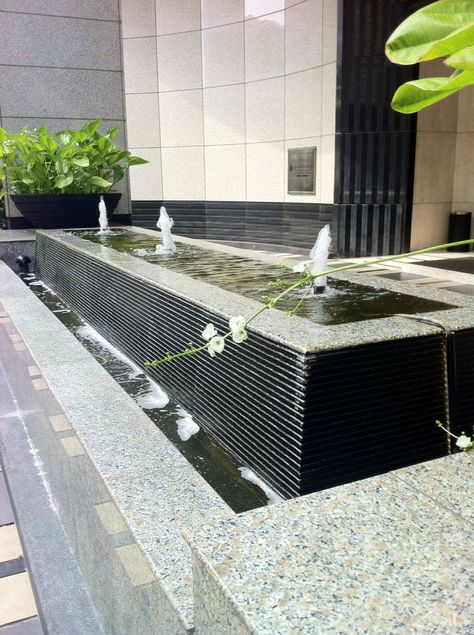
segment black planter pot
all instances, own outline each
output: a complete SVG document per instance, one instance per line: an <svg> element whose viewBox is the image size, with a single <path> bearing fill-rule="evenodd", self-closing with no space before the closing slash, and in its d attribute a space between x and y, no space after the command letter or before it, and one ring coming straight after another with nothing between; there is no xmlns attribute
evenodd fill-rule
<svg viewBox="0 0 474 635"><path fill-rule="evenodd" d="M59 228L73 228L98 227L100 194L33 194L25 195L12 195L11 199L24 217L36 227L48 229ZM121 193L103 193L109 220L116 208L121 197Z"/></svg>

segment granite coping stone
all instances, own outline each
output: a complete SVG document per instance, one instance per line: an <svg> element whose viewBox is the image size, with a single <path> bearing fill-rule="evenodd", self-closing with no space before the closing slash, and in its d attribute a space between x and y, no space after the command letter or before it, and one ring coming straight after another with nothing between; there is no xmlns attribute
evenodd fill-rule
<svg viewBox="0 0 474 635"><path fill-rule="evenodd" d="M32 354L43 375L83 444L137 541L148 559L157 578L170 599L186 628L192 628L193 614L191 552L180 534L183 527L203 524L220 517L229 517L235 514L165 436L59 320L55 317L14 273L0 260L0 300Z"/></svg>
<svg viewBox="0 0 474 635"><path fill-rule="evenodd" d="M319 325L305 318L289 316L278 310L268 310L261 315L249 326L249 330L256 332L276 342L292 348L303 354L338 349L346 347L435 334L445 329L452 330L471 328L474 323L474 298L439 289L428 289L412 284L371 277L349 272L340 272L333 277L376 288L385 289L454 305L452 309L422 314L422 320L398 316L329 326ZM77 252L102 261L136 277L151 283L226 319L233 315L250 315L263 307L261 303L198 280L190 282L190 277L83 239L62 230L42 230L37 235L45 235L54 240L58 240ZM248 259L248 251L219 244L219 251L231 250ZM177 242L202 245L202 241L186 240L176 237ZM214 249L215 245L206 243L207 248ZM428 318L440 324L424 322ZM273 262L282 260L272 258Z"/></svg>
<svg viewBox="0 0 474 635"><path fill-rule="evenodd" d="M466 520L462 497L470 498L465 479L472 471L473 459L463 453L388 474L371 478L238 515L233 518L184 533L193 550L195 569L202 567L222 593L215 607L208 600L205 610L196 617L197 632L218 633L217 623L223 614L222 603L228 602L230 614L235 613L236 632L265 634L348 633L467 633L472 615L472 581L470 573L472 526ZM205 594L206 574L196 594Z"/></svg>
<svg viewBox="0 0 474 635"><path fill-rule="evenodd" d="M22 230L0 230L0 243L4 243L22 241L20 242L29 241L35 241L36 235L36 230L32 229L24 229Z"/></svg>

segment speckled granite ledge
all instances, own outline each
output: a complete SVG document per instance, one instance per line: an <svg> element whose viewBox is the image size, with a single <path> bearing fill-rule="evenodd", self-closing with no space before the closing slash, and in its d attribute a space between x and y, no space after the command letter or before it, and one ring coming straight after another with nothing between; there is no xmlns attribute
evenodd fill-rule
<svg viewBox="0 0 474 635"><path fill-rule="evenodd" d="M181 535L182 528L210 522L217 518L233 516L233 512L125 392L14 273L0 260L0 300L13 321L18 332L25 343L99 473L111 497L115 501L136 541L145 555L168 600L164 613L170 605L176 615L169 618L170 632L184 633L193 628L193 610L191 552ZM64 486L74 490L74 483L68 483Z"/></svg>
<svg viewBox="0 0 474 635"><path fill-rule="evenodd" d="M458 454L409 468L339 487L240 515L227 521L219 521L198 531L188 530L186 535L193 551L194 592L196 600L196 633L205 635L284 634L378 634L382 633L439 634L468 634L473 607L470 580L473 506L468 484L472 482L473 456Z"/></svg>
<svg viewBox="0 0 474 635"><path fill-rule="evenodd" d="M410 318L397 316L332 326L321 326L304 318L289 316L278 310L269 310L258 317L249 328L271 340L286 345L302 353L311 353L365 344L439 333L439 326ZM38 234L45 234L50 238L66 243L72 249L115 266L133 276L149 281L226 319L233 315L250 315L262 307L261 303L198 280L193 280L191 285L189 277L143 260L85 240L61 230L40 230ZM335 277L378 288L398 291L406 294L452 304L454 309L424 313L423 318L431 318L449 330L471 328L474 323L474 298L439 289L425 289L417 285L378 278L375 280L357 273L340 272ZM248 251L226 246L206 243L206 248L215 248L219 251L249 257ZM176 242L201 245L202 241L177 237ZM267 262L281 262L284 258L264 257Z"/></svg>

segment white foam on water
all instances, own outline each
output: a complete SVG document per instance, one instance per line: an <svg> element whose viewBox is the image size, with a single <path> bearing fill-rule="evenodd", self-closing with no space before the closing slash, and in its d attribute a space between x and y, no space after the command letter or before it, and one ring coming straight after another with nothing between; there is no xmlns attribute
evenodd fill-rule
<svg viewBox="0 0 474 635"><path fill-rule="evenodd" d="M54 291L48 286L43 282L40 280L36 280L38 281L31 282L30 281L29 286L40 286L42 287L54 295L56 295Z"/></svg>
<svg viewBox="0 0 474 635"><path fill-rule="evenodd" d="M186 441L190 439L193 435L199 432L200 428L198 424L194 421L192 417L185 409L180 406L178 406L176 410L177 414L181 417L177 420L178 430L178 434L182 441Z"/></svg>
<svg viewBox="0 0 474 635"><path fill-rule="evenodd" d="M268 504L270 505L281 502L285 500L273 490L259 477L250 469L246 467L242 467L238 468L240 473L243 478L256 485L263 491L266 496L268 500Z"/></svg>
<svg viewBox="0 0 474 635"><path fill-rule="evenodd" d="M132 379L143 373L141 369L102 336L94 329L90 325L86 324L86 325L79 327L76 332L80 337L98 345L112 353L115 357L127 365L132 369L128 376Z"/></svg>
<svg viewBox="0 0 474 635"><path fill-rule="evenodd" d="M133 254L140 257L144 257L150 255L153 253L148 250L143 248L133 249Z"/></svg>
<svg viewBox="0 0 474 635"><path fill-rule="evenodd" d="M79 336L96 344L107 350L131 369L130 373L128 373L128 378L133 379L144 374L142 370L120 351L109 342L90 326L87 324L78 328L76 332ZM137 396L135 400L140 407L149 409L165 407L169 401L169 397L157 383L149 379L149 389Z"/></svg>
<svg viewBox="0 0 474 635"><path fill-rule="evenodd" d="M149 380L149 389L135 398L136 403L142 408L147 409L164 408L169 402L169 397L156 383Z"/></svg>

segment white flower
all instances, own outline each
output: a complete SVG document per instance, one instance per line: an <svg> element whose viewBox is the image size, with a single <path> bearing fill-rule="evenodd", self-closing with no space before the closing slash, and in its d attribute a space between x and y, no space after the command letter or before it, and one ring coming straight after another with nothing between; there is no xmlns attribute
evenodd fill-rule
<svg viewBox="0 0 474 635"><path fill-rule="evenodd" d="M241 329L236 329L232 331L232 338L235 343L241 343L247 339L248 335L245 329L243 328L239 328Z"/></svg>
<svg viewBox="0 0 474 635"><path fill-rule="evenodd" d="M230 318L229 323L230 330L233 332L237 330L244 329L246 324L246 318L242 316L238 315L240 316L235 316Z"/></svg>
<svg viewBox="0 0 474 635"><path fill-rule="evenodd" d="M223 351L224 347L224 341L223 337L215 336L210 339L208 347L208 351L211 357L214 357L216 353L220 353Z"/></svg>
<svg viewBox="0 0 474 635"><path fill-rule="evenodd" d="M308 273L308 271L307 266L313 261L308 260L306 261L302 261L293 266L293 272L296 273Z"/></svg>
<svg viewBox="0 0 474 635"><path fill-rule="evenodd" d="M245 317L239 315L230 318L229 325L232 335L233 342L240 343L244 341L248 338L245 328L247 321Z"/></svg>
<svg viewBox="0 0 474 635"><path fill-rule="evenodd" d="M461 434L457 439L456 444L459 448L464 449L468 447L471 443L471 437L469 437L463 434Z"/></svg>
<svg viewBox="0 0 474 635"><path fill-rule="evenodd" d="M201 334L201 335L205 340L209 340L215 336L217 335L217 331L215 327L212 323L209 323L206 327Z"/></svg>

